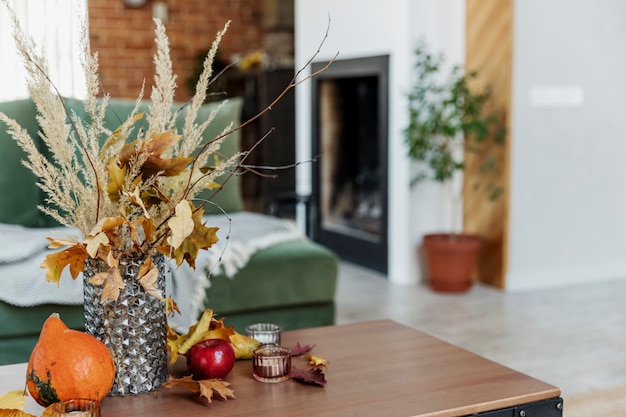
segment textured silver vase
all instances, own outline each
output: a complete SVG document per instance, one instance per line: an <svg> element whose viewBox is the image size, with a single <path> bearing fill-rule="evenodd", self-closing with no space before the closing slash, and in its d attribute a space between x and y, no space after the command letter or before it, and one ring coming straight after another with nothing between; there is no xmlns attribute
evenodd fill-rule
<svg viewBox="0 0 626 417"><path fill-rule="evenodd" d="M84 289L85 326L87 332L102 341L109 349L116 363L116 378L109 395L114 396L133 395L153 391L168 379L168 362L166 342L166 318L165 303L156 299L147 293L135 278L144 259L143 257L122 257L119 267L125 286L117 300L108 300L101 304L103 287L89 284L89 280L96 274L106 270L104 261L87 257L83 273ZM152 260L160 272L156 287L164 292L167 268L163 255L156 255Z"/></svg>

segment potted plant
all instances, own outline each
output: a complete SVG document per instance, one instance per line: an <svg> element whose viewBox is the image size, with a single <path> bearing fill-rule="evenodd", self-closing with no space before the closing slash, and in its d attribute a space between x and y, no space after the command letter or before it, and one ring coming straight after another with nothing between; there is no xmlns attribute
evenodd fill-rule
<svg viewBox="0 0 626 417"><path fill-rule="evenodd" d="M469 155L480 159L480 173L497 175L497 165L494 158L486 151L490 142L504 143L505 129L498 114L485 112L485 106L491 96L489 88L478 89L472 88L472 80L476 78L477 72L465 72L461 66L454 66L446 76L443 69L444 56L430 54L422 41L414 51L416 79L408 95L409 123L404 132L409 157L417 162L417 172L412 179L412 186L429 179L447 187L453 205L459 210L462 203L463 190L458 179L466 167L465 158ZM423 237L423 246L430 286L436 291L455 292L465 291L471 287L473 270L480 245L480 236L463 233L460 225L456 226L453 218L453 231L427 234ZM504 189L494 181L472 184L471 190L486 192L489 199L497 199Z"/></svg>

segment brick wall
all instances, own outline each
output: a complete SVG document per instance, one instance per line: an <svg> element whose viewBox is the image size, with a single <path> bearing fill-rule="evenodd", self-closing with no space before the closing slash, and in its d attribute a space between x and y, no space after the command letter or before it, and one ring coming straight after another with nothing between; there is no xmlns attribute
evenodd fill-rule
<svg viewBox="0 0 626 417"><path fill-rule="evenodd" d="M165 26L169 39L174 72L178 75L176 101L187 100L191 94L187 86L187 78L193 73L199 54L205 52L210 46L216 34L228 19L232 21L229 31L223 39L220 48L221 55L227 59L236 54L243 54L263 47L263 37L261 9L261 0L166 0L169 16ZM153 79L154 27L151 3L137 9L125 8L121 0L88 0L91 45L93 53L98 51L101 77L104 89L113 97L137 98L142 82L146 78L146 91L144 95L148 98Z"/></svg>

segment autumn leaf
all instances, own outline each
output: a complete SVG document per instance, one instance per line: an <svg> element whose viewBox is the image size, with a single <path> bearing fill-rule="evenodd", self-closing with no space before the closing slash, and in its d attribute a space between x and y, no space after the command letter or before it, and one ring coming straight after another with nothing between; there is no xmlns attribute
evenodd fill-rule
<svg viewBox="0 0 626 417"><path fill-rule="evenodd" d="M166 312L168 316L173 315L174 311L181 315L181 312L177 304L171 297L168 297L164 300L166 300Z"/></svg>
<svg viewBox="0 0 626 417"><path fill-rule="evenodd" d="M48 281L59 285L62 272L69 264L71 277L75 280L83 269L85 260L87 258L88 254L86 250L82 244L75 244L75 245L58 252L46 256L40 267L47 269L45 278Z"/></svg>
<svg viewBox="0 0 626 417"><path fill-rule="evenodd" d="M132 127L137 121L143 118L145 112L137 113L131 118L126 119L123 124L118 127L105 142L102 147L99 153L99 159L103 160L106 152L110 147L126 139L122 134L122 130L128 128Z"/></svg>
<svg viewBox="0 0 626 417"><path fill-rule="evenodd" d="M139 187L135 187L133 192L131 193L127 193L125 194L129 197L130 201L141 208L143 212L145 217L149 219L151 217L148 212L144 204L143 200L141 196Z"/></svg>
<svg viewBox="0 0 626 417"><path fill-rule="evenodd" d="M164 152L174 144L182 137L171 132L165 132L152 135L149 139L144 142L145 149L149 155L145 163L143 164L142 171L149 175L156 175L158 172L165 176L176 176L183 172L187 164L194 159L183 157L169 158L161 158Z"/></svg>
<svg viewBox="0 0 626 417"><path fill-rule="evenodd" d="M211 339L222 339L228 341L230 336L234 334L234 327L225 327L222 322L215 320L211 309L207 309L202 315L199 321L194 325L190 327L187 338L183 343L179 350L180 353L185 354L192 347L199 342Z"/></svg>
<svg viewBox="0 0 626 417"><path fill-rule="evenodd" d="M234 391L228 387L231 383L218 379L202 380L194 381L190 375L179 379L172 378L163 384L164 387L169 388L177 386L185 388L194 393L198 393L207 399L210 404L215 396L224 400L231 399L235 399Z"/></svg>
<svg viewBox="0 0 626 417"><path fill-rule="evenodd" d="M4 409L23 410L25 406L26 402L26 398L24 390L14 390L0 396L0 409Z"/></svg>
<svg viewBox="0 0 626 417"><path fill-rule="evenodd" d="M225 326L222 319L219 320L215 319L212 309L205 309L197 323L191 326L186 334L180 335L172 331L168 336L167 344L170 351L170 364L175 363L179 355L185 355L191 347L200 342L211 339L222 339L230 342L235 350L236 359L244 359L243 355L247 355L247 349L250 349L249 342L246 336L238 335L233 326ZM239 343L238 348L233 344L233 336L235 336L235 341ZM241 357L237 356L237 349L241 351Z"/></svg>
<svg viewBox="0 0 626 417"><path fill-rule="evenodd" d="M101 245L104 246L108 246L110 242L108 237L105 232L101 232L93 236L88 236L85 240L86 244L87 242L86 250L90 257L94 258L97 257L98 251Z"/></svg>
<svg viewBox="0 0 626 417"><path fill-rule="evenodd" d="M141 167L141 173L146 177L158 175L167 176L176 176L183 172L185 168L193 159L185 157L167 158L162 158L163 153L180 139L180 135L176 135L172 132L162 132L164 133L154 134L148 138L140 142L136 141L125 145L120 152L119 160L122 167L128 166L130 161L140 155L145 155L146 159Z"/></svg>
<svg viewBox="0 0 626 417"><path fill-rule="evenodd" d="M255 339L249 337L236 332L228 338L235 352L235 359L252 359L252 354L255 349L260 346L260 342Z"/></svg>
<svg viewBox="0 0 626 417"><path fill-rule="evenodd" d="M203 210L199 209L193 213L192 217L194 224L193 232L186 238L178 248L173 251L173 256L176 260L177 266L180 266L185 259L190 267L195 269L195 260L200 250L209 248L218 241L217 233L218 227L206 227L202 222Z"/></svg>
<svg viewBox="0 0 626 417"><path fill-rule="evenodd" d="M117 162L115 158L111 158L107 166L107 170L109 175L109 181L107 185L107 191L109 198L112 202L118 202L124 184L127 171L127 166L120 167Z"/></svg>
<svg viewBox="0 0 626 417"><path fill-rule="evenodd" d="M299 356L310 352L316 345L307 345L301 346L299 342L297 342L295 346L291 349L291 355L294 356Z"/></svg>
<svg viewBox="0 0 626 417"><path fill-rule="evenodd" d="M328 361L320 357L309 354L308 357L309 364L312 366L317 366L315 367L322 366L326 366L328 365Z"/></svg>
<svg viewBox="0 0 626 417"><path fill-rule="evenodd" d="M107 265L109 266L109 270L104 272L100 272L94 275L88 282L93 285L103 286L103 290L101 298L101 303L104 303L107 299L118 300L121 291L125 286L123 279L119 270L119 261L114 257L112 253L109 253L107 260Z"/></svg>
<svg viewBox="0 0 626 417"><path fill-rule="evenodd" d="M158 268L154 265L152 261L152 257L148 256L141 265L139 269L137 278L139 282L147 293L155 298L159 300L163 300L162 291L156 287L156 283L159 276L159 272Z"/></svg>
<svg viewBox="0 0 626 417"><path fill-rule="evenodd" d="M220 380L214 379L209 380L199 380L198 382L200 386L201 394L203 396L210 402L212 397L216 394L224 400L231 399L235 399L234 391L228 387L230 383Z"/></svg>
<svg viewBox="0 0 626 417"><path fill-rule="evenodd" d="M192 218L192 212L191 207L188 201L182 200L177 205L175 209L175 215L168 221L168 225L171 231L171 235L167 239L168 244L174 248L172 249L178 249L185 239L190 236L194 229L194 221Z"/></svg>
<svg viewBox="0 0 626 417"><path fill-rule="evenodd" d="M179 354L179 347L183 344L186 337L185 335L180 335L173 330L173 329L168 326L167 329L167 347L170 353L170 357L169 364L170 366L175 364L178 358Z"/></svg>
<svg viewBox="0 0 626 417"><path fill-rule="evenodd" d="M153 241L153 237L156 230L156 227L153 220L148 218L142 218L142 226L146 240L150 242Z"/></svg>
<svg viewBox="0 0 626 417"><path fill-rule="evenodd" d="M51 243L48 246L48 248L53 249L57 249L63 247L76 245L76 244L80 242L73 240L68 240L58 239L47 237L46 240L47 240Z"/></svg>
<svg viewBox="0 0 626 417"><path fill-rule="evenodd" d="M170 350L170 364L174 364L176 362L178 355L185 354L195 344L203 340L204 335L210 328L211 321L213 320L213 311L210 309L205 309L199 320L193 325L189 329L187 333L176 338L172 337L167 343Z"/></svg>
<svg viewBox="0 0 626 417"><path fill-rule="evenodd" d="M325 380L325 376L322 370L318 368L306 370L301 370L292 366L289 376L292 379L305 383L318 386L323 386L327 384L327 381Z"/></svg>
<svg viewBox="0 0 626 417"><path fill-rule="evenodd" d="M89 236L95 236L100 233L110 231L118 227L127 222L127 218L120 216L116 216L114 217L105 217L99 220L98 222L89 233Z"/></svg>
<svg viewBox="0 0 626 417"><path fill-rule="evenodd" d="M54 408L54 404L52 404L44 409L40 417L58 417L58 412L54 411L53 406Z"/></svg>

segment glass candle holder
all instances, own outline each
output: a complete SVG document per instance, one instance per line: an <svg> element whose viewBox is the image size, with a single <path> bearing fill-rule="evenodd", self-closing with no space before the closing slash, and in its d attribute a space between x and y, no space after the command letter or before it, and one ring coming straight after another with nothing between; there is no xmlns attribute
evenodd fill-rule
<svg viewBox="0 0 626 417"><path fill-rule="evenodd" d="M291 367L291 350L277 345L263 345L253 351L253 377L258 381L268 383L275 383L285 381L289 378Z"/></svg>
<svg viewBox="0 0 626 417"><path fill-rule="evenodd" d="M100 406L99 401L87 399L72 399L70 400L58 402L52 405L51 409L53 417L100 417Z"/></svg>
<svg viewBox="0 0 626 417"><path fill-rule="evenodd" d="M246 331L247 336L252 338L256 340L262 344L275 344L280 345L281 341L281 328L279 325L271 323L258 323L247 326Z"/></svg>

